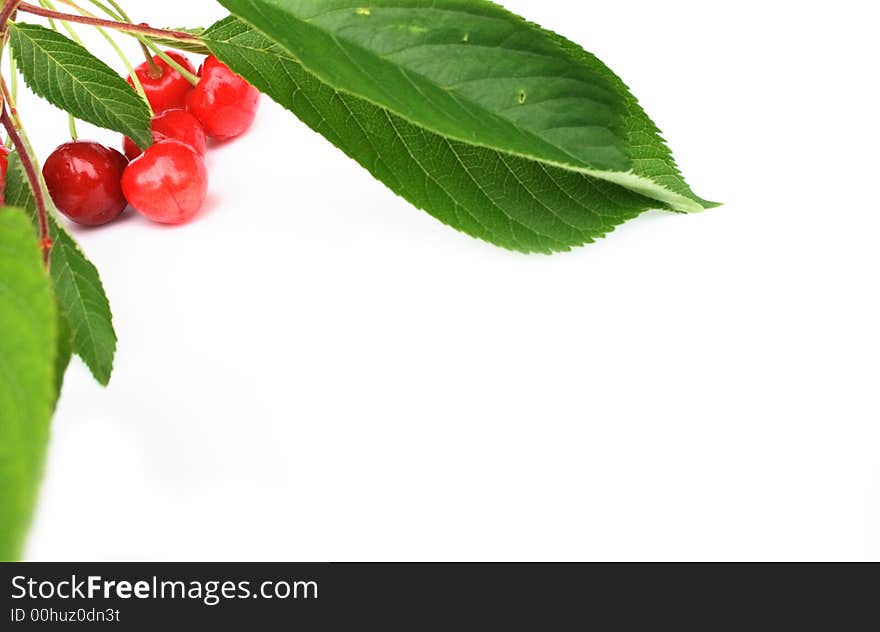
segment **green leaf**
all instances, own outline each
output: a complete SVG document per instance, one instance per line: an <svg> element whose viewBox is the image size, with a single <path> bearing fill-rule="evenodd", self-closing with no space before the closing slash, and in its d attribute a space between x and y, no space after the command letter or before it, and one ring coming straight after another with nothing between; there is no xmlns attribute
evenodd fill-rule
<svg viewBox="0 0 880 632"><path fill-rule="evenodd" d="M0 560L11 561L19 558L35 506L49 438L49 427L55 399L55 373L57 316L50 280L43 267L39 246L31 222L19 209L3 208L0 212L0 489L2 493L0 504Z"/></svg>
<svg viewBox="0 0 880 632"><path fill-rule="evenodd" d="M152 144L150 108L122 77L80 45L66 37L49 29L33 24L9 23L10 45L26 83L35 93L79 119L125 134L143 149Z"/></svg>
<svg viewBox="0 0 880 632"><path fill-rule="evenodd" d="M55 395L54 402L57 404L64 382L64 378L73 354L72 341L72 333L69 325L59 308L58 313L58 324L57 349L55 367Z"/></svg>
<svg viewBox="0 0 880 632"><path fill-rule="evenodd" d="M611 231L617 225L659 204L655 201L612 183L574 171L441 136L410 122L370 102L336 90L305 70L285 49L239 19L229 18L214 25L203 35L207 45L222 60L349 155L392 190L445 223L475 237L516 251L552 253L589 243Z"/></svg>
<svg viewBox="0 0 880 632"><path fill-rule="evenodd" d="M700 211L708 205L690 191L667 154L659 160L667 166L658 180L654 156L664 145L624 84L599 61L575 45L528 22L493 3L482 0L389 0L363 3L358 0L220 0L223 5L287 50L308 72L333 89L363 99L441 137L478 146L603 179L655 199L661 206L680 211Z"/></svg>
<svg viewBox="0 0 880 632"><path fill-rule="evenodd" d="M544 31L547 36L555 40L570 54L595 68L611 81L626 104L625 126L626 140L632 160L634 173L652 181L685 198L692 200L704 209L719 207L718 203L705 200L695 195L682 176L668 147L655 123L651 120L621 79L614 74L603 62L576 44L552 32ZM686 211L697 211L701 209L687 205L678 209L672 204L673 210Z"/></svg>
<svg viewBox="0 0 880 632"><path fill-rule="evenodd" d="M97 381L106 387L112 375L117 339L112 321L112 313L97 269L85 256L67 232L53 221L52 232L54 243L51 255L51 271L57 297L63 313L71 328L73 336L73 351L83 359Z"/></svg>
<svg viewBox="0 0 880 632"><path fill-rule="evenodd" d="M447 0L430 4L401 0L364 5L337 0L318 3L293 0L222 0L223 4L246 18L222 20L203 34L204 41L217 56L348 154L394 191L446 223L472 235L514 250L552 252L588 243L651 207L690 212L710 205L691 193L654 126L621 81L596 59L560 37L539 29L489 2ZM622 149L628 171L613 171L614 149Z"/></svg>
<svg viewBox="0 0 880 632"><path fill-rule="evenodd" d="M51 274L60 310L71 331L73 352L80 356L100 383L106 386L109 382L112 372L117 340L112 321L112 313L97 268L85 257L73 238L50 216L50 233L54 243L51 254ZM34 200L18 155L14 153L9 156L6 197L8 203L28 210L36 221ZM51 204L50 196L45 196L47 203Z"/></svg>

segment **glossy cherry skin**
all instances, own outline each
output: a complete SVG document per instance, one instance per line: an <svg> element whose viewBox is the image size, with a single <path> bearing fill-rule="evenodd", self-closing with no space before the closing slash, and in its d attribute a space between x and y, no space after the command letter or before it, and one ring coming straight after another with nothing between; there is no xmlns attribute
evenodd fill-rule
<svg viewBox="0 0 880 632"><path fill-rule="evenodd" d="M151 68L147 62L141 64L134 70L142 84L148 100L154 112L161 113L170 109L180 109L185 107L187 94L193 89L192 84L178 72L169 66L162 58L157 55L152 58L161 71L158 76L154 76ZM190 61L181 53L169 50L166 54L187 70L194 73L195 70ZM129 75L127 81L134 87L133 81Z"/></svg>
<svg viewBox="0 0 880 632"><path fill-rule="evenodd" d="M5 205L5 196L6 178L8 170L8 154L11 152L4 146L0 146L0 206Z"/></svg>
<svg viewBox="0 0 880 632"><path fill-rule="evenodd" d="M176 140L164 140L153 145L127 167L122 178L122 188L131 205L150 220L165 224L180 224L191 220L199 211L206 197L208 178L204 160L188 145Z"/></svg>
<svg viewBox="0 0 880 632"><path fill-rule="evenodd" d="M8 170L8 157L10 150L4 146L0 145L0 176L2 176L4 183Z"/></svg>
<svg viewBox="0 0 880 632"><path fill-rule="evenodd" d="M152 134L154 142L159 142L163 140L178 140L194 149L201 157L207 153L207 136L200 122L192 114L182 109L174 109L163 112L152 119ZM136 144L125 136L123 143L125 154L131 161L143 152Z"/></svg>
<svg viewBox="0 0 880 632"><path fill-rule="evenodd" d="M248 130L254 121L258 107L260 94L257 89L240 76L232 72L230 68L213 56L208 56L199 71L200 83L187 95L187 109L197 117L210 137L220 140L226 140L237 136Z"/></svg>
<svg viewBox="0 0 880 632"><path fill-rule="evenodd" d="M51 197L59 211L76 223L88 226L103 225L117 218L128 205L119 183L129 161L119 152L91 141L73 141L61 145L49 156L43 168L43 175Z"/></svg>

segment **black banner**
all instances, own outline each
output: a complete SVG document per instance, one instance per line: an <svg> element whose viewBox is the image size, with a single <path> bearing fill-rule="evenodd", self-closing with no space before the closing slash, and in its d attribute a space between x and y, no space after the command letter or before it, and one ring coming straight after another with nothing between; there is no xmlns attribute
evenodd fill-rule
<svg viewBox="0 0 880 632"><path fill-rule="evenodd" d="M344 629L415 630L443 625L452 630L497 629L501 626L539 630L578 629L602 623L601 628L628 630L663 624L713 629L718 624L788 629L797 619L831 629L866 630L865 620L876 626L877 568L871 565L529 564L344 564L74 563L0 564L3 609L0 613L0 630L57 630L72 626L90 630L209 629L279 629L334 630Z"/></svg>

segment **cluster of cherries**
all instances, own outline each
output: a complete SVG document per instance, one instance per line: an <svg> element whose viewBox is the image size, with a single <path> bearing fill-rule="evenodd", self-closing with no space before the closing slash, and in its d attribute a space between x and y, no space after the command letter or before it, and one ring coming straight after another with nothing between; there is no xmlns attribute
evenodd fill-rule
<svg viewBox="0 0 880 632"><path fill-rule="evenodd" d="M60 145L48 158L42 171L51 197L59 211L75 222L89 226L103 225L119 217L128 204L152 221L167 224L180 224L190 220L199 212L207 193L208 177L204 160L208 138L227 140L244 133L254 122L260 95L254 87L213 56L208 56L198 72L199 83L195 86L157 55L152 63L146 62L134 69L155 115L152 121L153 144L143 151L127 137L122 144L125 154L92 141L77 140ZM190 72L196 71L187 58L178 52L168 52L169 56Z"/></svg>

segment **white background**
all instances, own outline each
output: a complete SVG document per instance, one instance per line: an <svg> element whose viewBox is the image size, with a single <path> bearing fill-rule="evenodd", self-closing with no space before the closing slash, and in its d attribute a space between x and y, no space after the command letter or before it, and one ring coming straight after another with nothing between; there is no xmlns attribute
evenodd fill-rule
<svg viewBox="0 0 880 632"><path fill-rule="evenodd" d="M508 7L583 44L621 74L661 127L697 192L727 205L698 216L649 213L595 245L557 257L515 255L460 235L404 202L267 98L253 132L210 153L211 195L202 217L183 228L159 228L134 215L103 230L77 230L75 234L103 274L121 343L111 388L97 387L78 360L71 369L54 427L47 477L27 556L39 560L880 560L880 406L878 402L880 222L877 193L879 147L876 16L863 1L815 2L590 2L507 0ZM213 1L127 3L135 18L159 25L206 24L224 13ZM34 98L22 98L22 114L43 157L66 137L64 115ZM118 137L85 127L86 134L116 144ZM90 36L103 57L121 69L101 41Z"/></svg>

